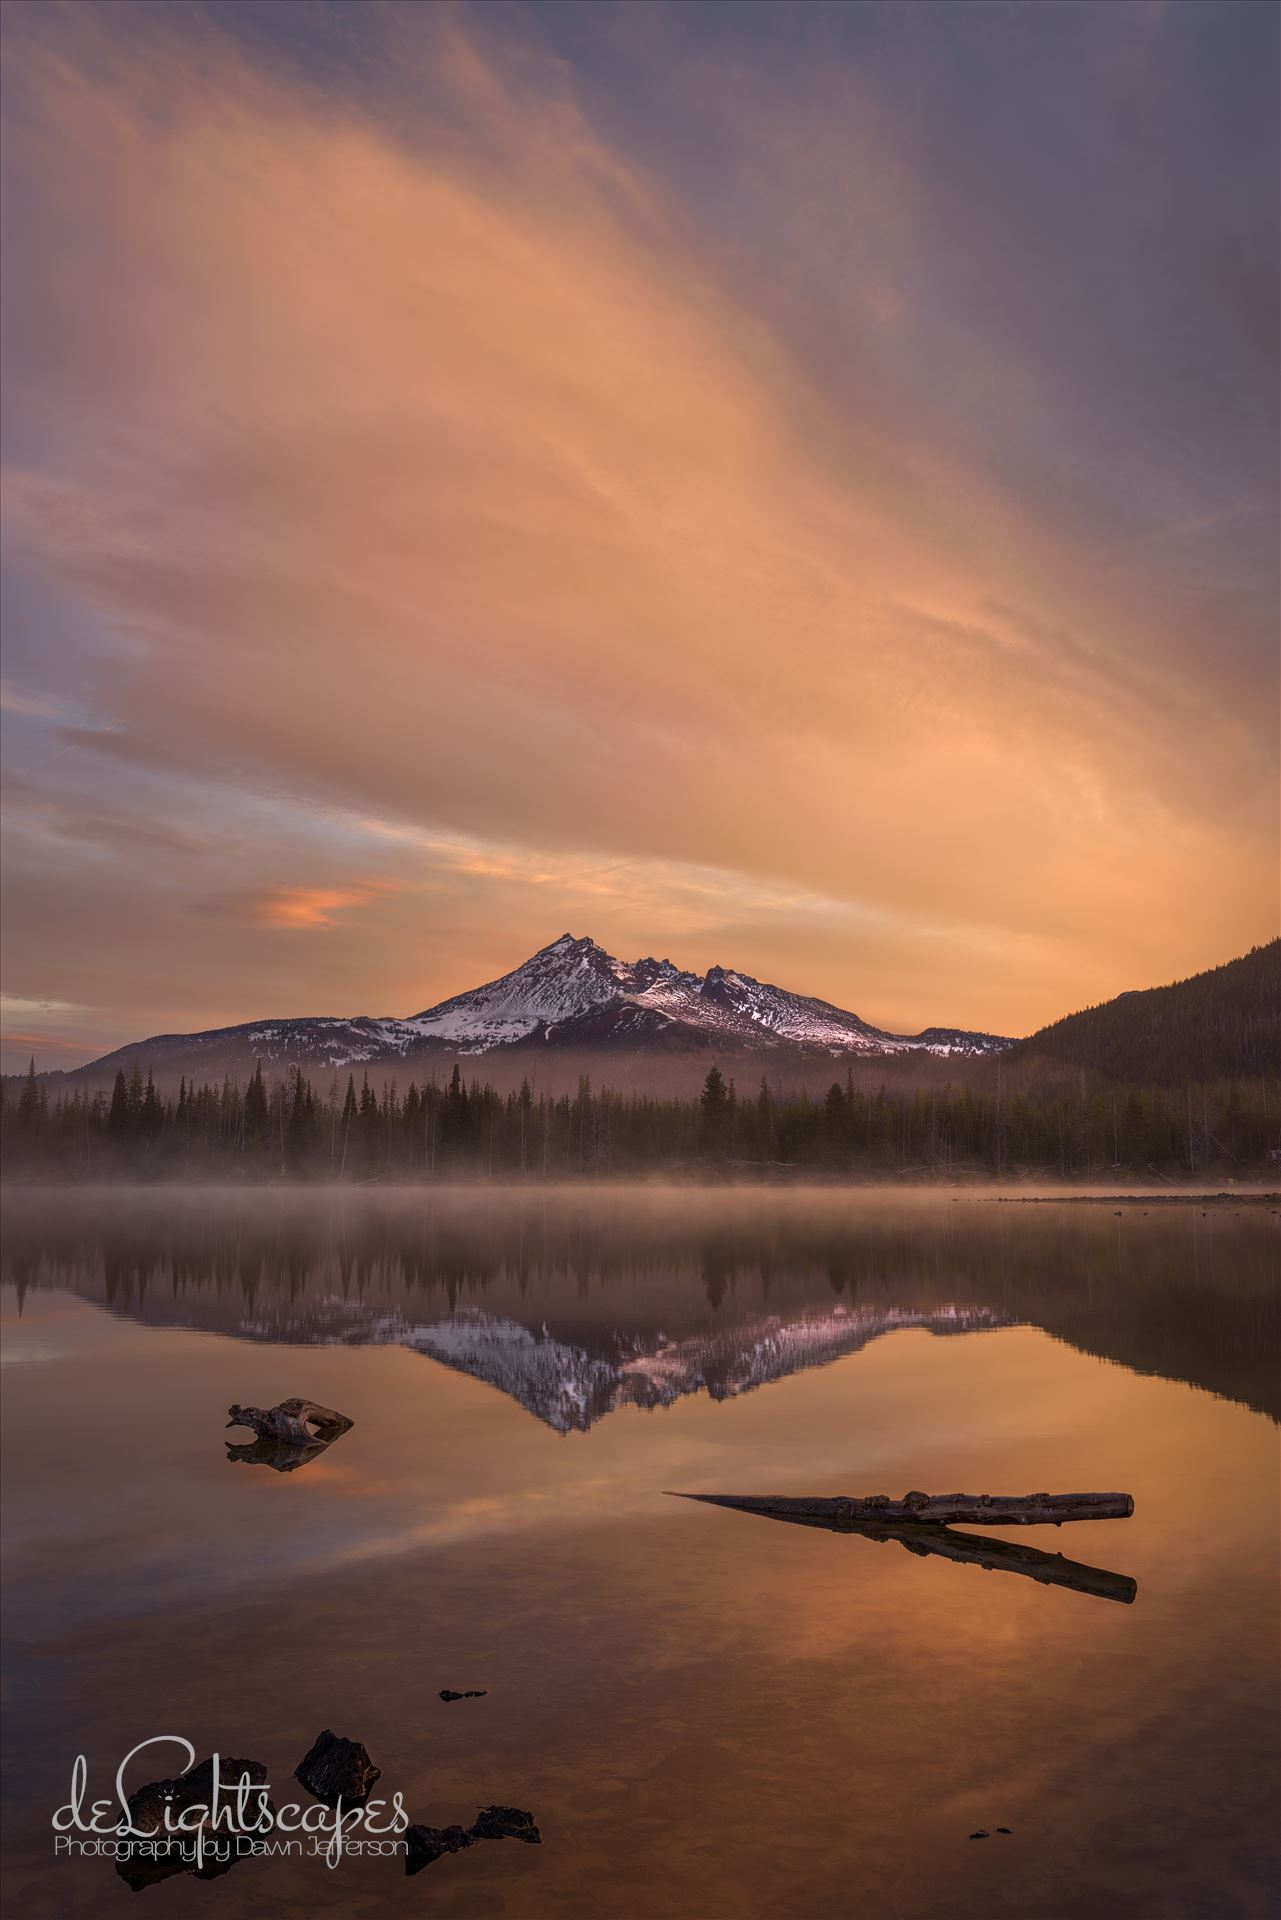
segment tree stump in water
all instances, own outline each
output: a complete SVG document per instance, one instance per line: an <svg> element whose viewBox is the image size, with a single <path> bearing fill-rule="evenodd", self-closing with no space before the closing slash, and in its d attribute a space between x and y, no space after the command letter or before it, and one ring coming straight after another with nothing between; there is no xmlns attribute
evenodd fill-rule
<svg viewBox="0 0 1281 1920"><path fill-rule="evenodd" d="M324 1447L355 1424L339 1412L303 1398L289 1398L268 1409L231 1405L227 1427L242 1426L250 1428L262 1439L298 1448Z"/></svg>

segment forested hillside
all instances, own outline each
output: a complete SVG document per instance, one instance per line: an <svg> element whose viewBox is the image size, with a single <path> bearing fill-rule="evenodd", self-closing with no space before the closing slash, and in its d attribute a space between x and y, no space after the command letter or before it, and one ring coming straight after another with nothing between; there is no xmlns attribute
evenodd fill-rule
<svg viewBox="0 0 1281 1920"><path fill-rule="evenodd" d="M1018 1044L1004 1056L1003 1068L1012 1074L1047 1066L1084 1070L1113 1082L1173 1086L1231 1077L1274 1075L1281 1071L1281 942L1280 938L1225 964L1169 986L1125 993L1112 1000L1061 1019Z"/></svg>

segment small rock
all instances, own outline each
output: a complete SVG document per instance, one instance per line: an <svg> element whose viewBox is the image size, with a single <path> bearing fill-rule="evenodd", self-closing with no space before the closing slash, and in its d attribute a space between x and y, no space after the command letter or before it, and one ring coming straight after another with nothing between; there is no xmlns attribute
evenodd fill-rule
<svg viewBox="0 0 1281 1920"><path fill-rule="evenodd" d="M212 1756L176 1778L147 1783L128 1797L129 1825L141 1834L164 1834L166 1809L171 1810L173 1819L197 1805L208 1806L212 1798L214 1782L213 1761ZM219 1760L220 1791L228 1799L238 1783L244 1777L254 1786L267 1782L267 1769L259 1762L228 1757Z"/></svg>
<svg viewBox="0 0 1281 1920"><path fill-rule="evenodd" d="M367 1800L381 1773L362 1744L337 1736L327 1728L319 1734L308 1753L295 1769L294 1776L312 1796L332 1808L340 1798L349 1805L361 1805Z"/></svg>
<svg viewBox="0 0 1281 1920"><path fill-rule="evenodd" d="M995 1831L1000 1834L1007 1835L1012 1834L1012 1830L1006 1826L999 1826Z"/></svg>
<svg viewBox="0 0 1281 1920"><path fill-rule="evenodd" d="M487 1690L462 1690L442 1689L438 1695L441 1700L448 1703L464 1699L486 1697Z"/></svg>
<svg viewBox="0 0 1281 1920"><path fill-rule="evenodd" d="M198 1805L208 1807L213 1793L213 1757L177 1777L145 1784L128 1797L129 1824L138 1834L152 1834L163 1844L166 1810L171 1810L172 1819ZM161 1844L153 1858L128 1852L129 1840L121 1840L123 1851L116 1861L116 1872L134 1892L182 1873L207 1881L227 1873L240 1856L234 1851L221 1862L209 1856L199 1868L184 1857L180 1840L193 1841L197 1830L189 1827L166 1849ZM227 1806L238 1782L244 1777L254 1786L265 1786L268 1770L259 1762L228 1757L219 1761L219 1783ZM242 1831L234 1823L229 1827L224 1819L217 1836L221 1841ZM251 1799L249 1832L256 1831L257 1806ZM270 1799L261 1803L274 1814Z"/></svg>
<svg viewBox="0 0 1281 1920"><path fill-rule="evenodd" d="M532 1814L522 1809L494 1805L480 1810L470 1829L455 1825L442 1829L419 1825L410 1826L406 1833L406 1875L412 1876L445 1854L463 1850L483 1840L511 1838L531 1844L541 1844L541 1835Z"/></svg>
<svg viewBox="0 0 1281 1920"><path fill-rule="evenodd" d="M511 1838L531 1844L541 1844L541 1836L533 1816L529 1812L511 1807L491 1806L481 1810L471 1829L471 1833L477 1840Z"/></svg>
<svg viewBox="0 0 1281 1920"><path fill-rule="evenodd" d="M975 1840L990 1837L988 1830L978 1830L971 1833L968 1838Z"/></svg>

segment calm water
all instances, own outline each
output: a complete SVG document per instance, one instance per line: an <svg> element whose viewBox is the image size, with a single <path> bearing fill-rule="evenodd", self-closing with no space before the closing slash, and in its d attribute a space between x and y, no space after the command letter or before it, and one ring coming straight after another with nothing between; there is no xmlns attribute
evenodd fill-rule
<svg viewBox="0 0 1281 1920"><path fill-rule="evenodd" d="M496 1800L533 1810L545 1844L488 1843L406 1880L400 1861L247 1861L209 1885L182 1875L144 1892L149 1914L383 1916L441 1903L451 1916L889 1916L894 1920L1270 1914L1277 1887L1278 1217L1268 1208L1004 1206L972 1198L636 1191L572 1196L84 1193L11 1197L4 1269L7 1582L6 1892L13 1914L118 1914L136 1899L108 1863L54 1861L50 1820L82 1750L103 1795L124 1752L163 1731L267 1764L277 1800L321 1727L363 1740L416 1819L444 1825ZM1136 1580L1133 1604L663 1496L665 1491L898 1493L1128 1489L1133 1519L1003 1535ZM289 1473L227 1455L226 1407L297 1394L343 1410L356 1426L317 1458ZM486 1699L442 1705L441 1687L489 1689Z"/></svg>

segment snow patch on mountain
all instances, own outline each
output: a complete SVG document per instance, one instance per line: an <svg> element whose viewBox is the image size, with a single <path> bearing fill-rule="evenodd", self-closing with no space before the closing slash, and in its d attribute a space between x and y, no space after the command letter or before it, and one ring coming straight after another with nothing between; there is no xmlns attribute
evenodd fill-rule
<svg viewBox="0 0 1281 1920"><path fill-rule="evenodd" d="M501 1391L557 1432L587 1431L605 1415L627 1405L650 1411L701 1393L716 1401L731 1399L794 1373L833 1363L889 1332L915 1329L945 1335L997 1329L1013 1323L986 1308L956 1304L927 1309L835 1306L830 1312L807 1312L789 1320L762 1311L732 1324L670 1340L665 1334L601 1330L590 1337L576 1338L470 1306L425 1324L398 1313L370 1314L350 1302L336 1299L312 1305L305 1329L290 1308L289 1332L311 1344L393 1344L409 1348ZM258 1319L242 1322L241 1331L254 1337L280 1338L281 1329Z"/></svg>
<svg viewBox="0 0 1281 1920"><path fill-rule="evenodd" d="M733 1045L787 1045L839 1054L889 1054L917 1050L942 1053L995 1051L1009 1043L992 1036L935 1028L915 1037L889 1034L822 1000L794 994L716 965L702 976L649 957L630 963L619 961L589 939L566 935L499 980L453 998L405 1022L387 1023L469 1053L550 1035L573 1022L575 1041L592 1037L583 1022L608 1015L601 1038L680 1028Z"/></svg>

